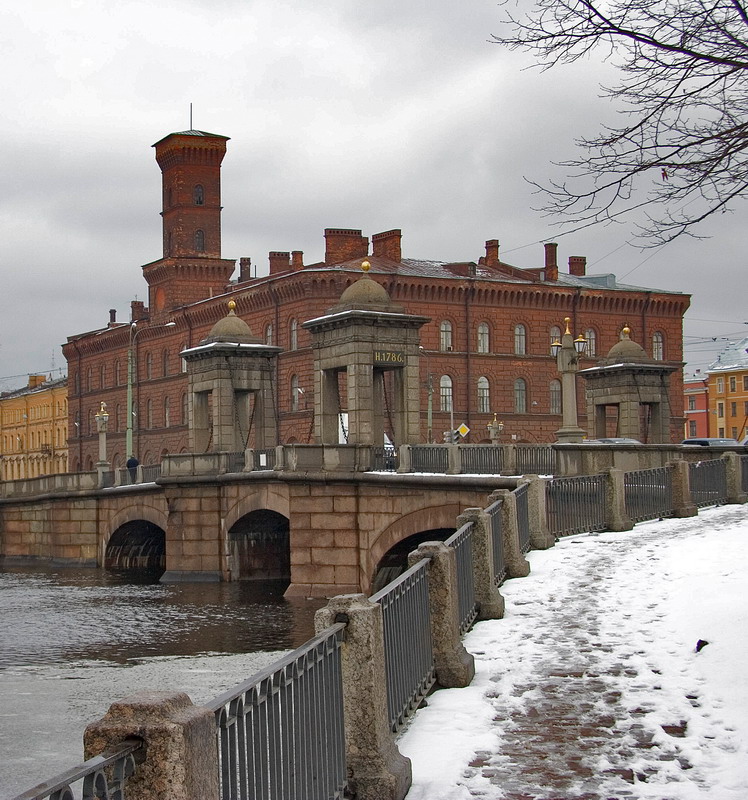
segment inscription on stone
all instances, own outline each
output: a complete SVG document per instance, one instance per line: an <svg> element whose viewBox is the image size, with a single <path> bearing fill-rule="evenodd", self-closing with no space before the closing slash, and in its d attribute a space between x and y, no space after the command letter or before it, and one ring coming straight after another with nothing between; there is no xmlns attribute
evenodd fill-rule
<svg viewBox="0 0 748 800"><path fill-rule="evenodd" d="M376 349L374 351L374 365L383 365L387 364L394 365L404 365L405 361L404 351L400 351Z"/></svg>

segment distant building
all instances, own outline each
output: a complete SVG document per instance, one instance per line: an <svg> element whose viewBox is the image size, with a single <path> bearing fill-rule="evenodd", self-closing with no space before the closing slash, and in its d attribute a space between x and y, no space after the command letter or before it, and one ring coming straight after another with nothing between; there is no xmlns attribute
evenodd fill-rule
<svg viewBox="0 0 748 800"><path fill-rule="evenodd" d="M748 435L748 336L729 344L708 368L709 400L710 415L716 420L711 436L734 438L740 441Z"/></svg>
<svg viewBox="0 0 748 800"><path fill-rule="evenodd" d="M568 272L559 271L556 243L545 243L542 264L522 270L501 259L498 239L488 239L481 257L456 263L403 257L399 228L365 237L359 229L326 228L324 260L306 264L302 251L270 251L268 276L253 278L250 258L240 258L238 280L230 281L236 262L221 257L221 170L228 137L192 130L168 135L154 145L162 175L163 257L142 267L148 290L148 303L132 301L130 321L116 322L113 312L103 328L69 337L63 348L70 375L70 469L91 469L97 458L96 411L104 400L109 410L108 459L115 467L125 464L129 426L133 450L143 464L157 462L163 454L187 451L188 383L181 351L197 346L226 311L229 298L236 301L236 312L262 342L281 347L270 402L276 414L279 443L314 441L314 389L312 339L304 324L337 304L344 290L361 276L361 261L368 258L372 276L406 312L431 318L421 330L420 397L422 440L442 441L442 433L463 422L470 430L467 442L489 441L487 426L496 413L504 424L503 441L551 442L561 423L561 384L549 345L561 335L564 317L570 317L573 332L588 337L592 356L583 362L590 367L617 342L624 325L652 358L679 366L669 388L672 440L680 440L682 432L682 319L690 301L689 295L620 284L613 274L588 275L585 256L569 256ZM243 439L250 447L255 443L251 412ZM341 374L338 392L344 409L347 387ZM585 408L581 381L577 406ZM133 412L128 425L128 386ZM388 414L386 385L384 416ZM578 423L586 428L584 413Z"/></svg>
<svg viewBox="0 0 748 800"><path fill-rule="evenodd" d="M685 419L683 437L688 438L707 438L717 435L711 429L716 426L710 424L709 401L709 381L708 376L700 373L684 377L684 415Z"/></svg>
<svg viewBox="0 0 748 800"><path fill-rule="evenodd" d="M16 390L0 393L0 475L3 480L14 480L66 472L68 459L67 440L68 411L67 404L67 377L49 380L43 375L30 375L27 387Z"/></svg>

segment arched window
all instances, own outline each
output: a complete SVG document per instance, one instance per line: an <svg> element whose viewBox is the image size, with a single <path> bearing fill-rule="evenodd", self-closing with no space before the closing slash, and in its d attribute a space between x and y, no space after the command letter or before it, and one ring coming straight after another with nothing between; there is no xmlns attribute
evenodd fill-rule
<svg viewBox="0 0 748 800"><path fill-rule="evenodd" d="M114 425L117 432L121 432L121 428L122 414L121 405L117 404L115 407L115 416Z"/></svg>
<svg viewBox="0 0 748 800"><path fill-rule="evenodd" d="M444 352L448 352L452 350L453 346L452 339L452 325L448 320L443 320L440 324L440 350Z"/></svg>
<svg viewBox="0 0 748 800"><path fill-rule="evenodd" d="M522 355L526 354L527 350L527 342L526 329L523 324L517 324L514 328L514 350L515 354Z"/></svg>
<svg viewBox="0 0 748 800"><path fill-rule="evenodd" d="M148 399L146 403L146 426L149 430L153 428L153 407L152 400Z"/></svg>
<svg viewBox="0 0 748 800"><path fill-rule="evenodd" d="M199 229L195 231L194 237L195 249L198 252L205 252L205 235L203 230Z"/></svg>
<svg viewBox="0 0 748 800"><path fill-rule="evenodd" d="M550 414L562 414L562 392L561 381L555 379L550 382L549 387L550 409Z"/></svg>
<svg viewBox="0 0 748 800"><path fill-rule="evenodd" d="M555 343L560 343L562 335L560 327L556 326L552 326L549 331L550 341L551 346ZM550 351L552 355L553 353L552 348Z"/></svg>
<svg viewBox="0 0 748 800"><path fill-rule="evenodd" d="M89 367L86 374L86 390L90 392L93 388L92 369Z"/></svg>
<svg viewBox="0 0 748 800"><path fill-rule="evenodd" d="M200 205L200 206L204 204L204 190L202 185L198 184L194 186L193 195L193 199L194 205Z"/></svg>
<svg viewBox="0 0 748 800"><path fill-rule="evenodd" d="M185 358L180 356L180 360L181 372L184 373L187 371L187 362ZM187 343L184 343L179 353L186 351L188 348Z"/></svg>
<svg viewBox="0 0 748 800"><path fill-rule="evenodd" d="M526 381L521 378L515 380L514 385L514 409L515 413L527 413L527 388Z"/></svg>
<svg viewBox="0 0 748 800"><path fill-rule="evenodd" d="M87 431L89 435L93 434L95 431L94 416L94 412L91 408L88 412L87 423Z"/></svg>
<svg viewBox="0 0 748 800"><path fill-rule="evenodd" d="M656 360L664 360L664 335L658 331L653 334L652 341L652 357Z"/></svg>
<svg viewBox="0 0 748 800"><path fill-rule="evenodd" d="M596 356L597 348L597 343L596 345L597 338L595 329L590 328L584 331L584 336L587 341L587 349L586 354L592 357Z"/></svg>
<svg viewBox="0 0 748 800"><path fill-rule="evenodd" d="M289 350L296 350L298 347L298 322L295 318L290 321L289 328Z"/></svg>
<svg viewBox="0 0 748 800"><path fill-rule="evenodd" d="M299 395L300 391L299 386L298 376L294 374L291 378L291 384L290 382L291 392L291 411L295 412L299 410Z"/></svg>
<svg viewBox="0 0 748 800"><path fill-rule="evenodd" d="M268 323L265 328L265 345L273 345L273 327L272 323Z"/></svg>
<svg viewBox="0 0 748 800"><path fill-rule="evenodd" d="M489 328L488 324L484 322L479 324L477 331L477 353L489 353Z"/></svg>
<svg viewBox="0 0 748 800"><path fill-rule="evenodd" d="M107 383L106 382L106 369L103 363L100 367L100 383L99 385L101 389L106 388Z"/></svg>
<svg viewBox="0 0 748 800"><path fill-rule="evenodd" d="M115 381L115 385L118 386L122 384L121 375L121 364L119 360L115 361L114 371Z"/></svg>
<svg viewBox="0 0 748 800"><path fill-rule="evenodd" d="M478 413L489 413L490 409L490 389L487 377L482 376L478 378L477 385L477 395Z"/></svg>
<svg viewBox="0 0 748 800"><path fill-rule="evenodd" d="M162 353L162 374L165 378L169 373L169 351L165 349Z"/></svg>
<svg viewBox="0 0 748 800"><path fill-rule="evenodd" d="M449 412L453 410L453 394L452 379L447 375L442 375L440 379L440 410L444 412Z"/></svg>
<svg viewBox="0 0 748 800"><path fill-rule="evenodd" d="M181 397L181 424L185 426L188 422L188 397L187 393L183 393Z"/></svg>
<svg viewBox="0 0 748 800"><path fill-rule="evenodd" d="M153 372L153 361L152 352L147 352L145 362L146 379L149 380L152 378Z"/></svg>
<svg viewBox="0 0 748 800"><path fill-rule="evenodd" d="M164 397L164 427L169 428L171 423L170 420L170 401L168 397Z"/></svg>

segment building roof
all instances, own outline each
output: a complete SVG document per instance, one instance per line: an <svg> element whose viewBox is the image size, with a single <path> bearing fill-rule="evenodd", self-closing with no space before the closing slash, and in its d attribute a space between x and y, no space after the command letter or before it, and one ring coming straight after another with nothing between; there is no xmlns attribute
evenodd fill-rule
<svg viewBox="0 0 748 800"><path fill-rule="evenodd" d="M714 362L709 367L707 371L708 373L729 371L734 370L748 369L748 337L744 337L739 340L729 343Z"/></svg>
<svg viewBox="0 0 748 800"><path fill-rule="evenodd" d="M226 136L195 129L190 129L185 131L179 131L170 133L163 137L154 144L154 147L172 136L188 136L223 139L227 141L231 138Z"/></svg>
<svg viewBox="0 0 748 800"><path fill-rule="evenodd" d="M47 380L34 386L25 386L21 388L0 393L0 399L7 399L45 391L52 389L63 387L67 384L67 375L59 378Z"/></svg>

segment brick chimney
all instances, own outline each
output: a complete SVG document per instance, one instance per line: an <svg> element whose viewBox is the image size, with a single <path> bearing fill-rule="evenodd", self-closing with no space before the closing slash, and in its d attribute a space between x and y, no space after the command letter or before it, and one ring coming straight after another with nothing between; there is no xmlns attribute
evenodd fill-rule
<svg viewBox="0 0 748 800"><path fill-rule="evenodd" d="M269 251L269 274L272 275L288 271L290 268L290 252L286 251Z"/></svg>
<svg viewBox="0 0 748 800"><path fill-rule="evenodd" d="M325 255L325 265L333 264L357 258L365 258L368 254L368 238L362 236L361 230L351 229L325 229L326 250Z"/></svg>
<svg viewBox="0 0 748 800"><path fill-rule="evenodd" d="M558 281L558 276L557 253L558 243L545 243L544 247L545 251L545 279L549 281Z"/></svg>
<svg viewBox="0 0 748 800"><path fill-rule="evenodd" d="M303 251L291 251L291 266L292 270L296 271L300 270L304 268L303 257Z"/></svg>
<svg viewBox="0 0 748 800"><path fill-rule="evenodd" d="M569 274L575 276L584 276L586 273L586 257L582 256L569 256Z"/></svg>
<svg viewBox="0 0 748 800"><path fill-rule="evenodd" d="M131 303L131 322L137 322L148 318L148 311L145 307L143 301L132 300Z"/></svg>
<svg viewBox="0 0 748 800"><path fill-rule="evenodd" d="M251 257L240 257L240 264L239 281L242 282L249 281L251 278Z"/></svg>
<svg viewBox="0 0 748 800"><path fill-rule="evenodd" d="M109 325L111 326L116 324L116 309L110 309L109 312Z"/></svg>
<svg viewBox="0 0 748 800"><path fill-rule="evenodd" d="M28 388L32 389L37 387L45 383L46 379L45 375L34 374L29 376L28 381Z"/></svg>
<svg viewBox="0 0 748 800"><path fill-rule="evenodd" d="M496 266L500 263L499 258L499 239L493 239L485 241L485 248L486 254L483 263L488 267Z"/></svg>
<svg viewBox="0 0 748 800"><path fill-rule="evenodd" d="M401 240L402 236L400 228L372 235L372 256L386 258L398 262L402 261L401 246Z"/></svg>

